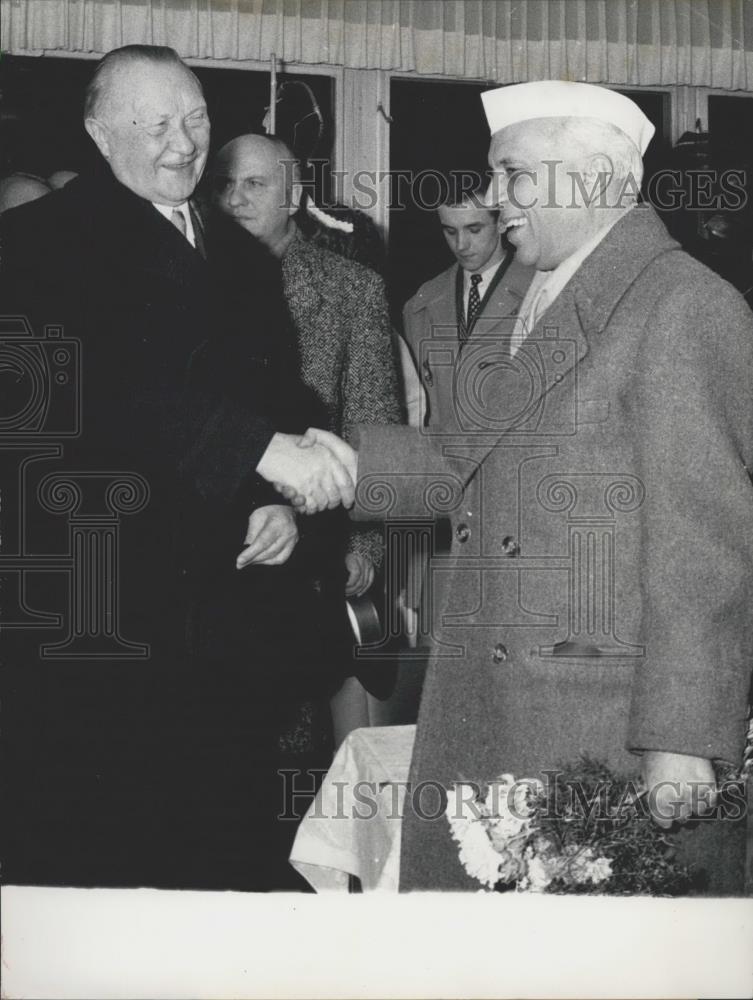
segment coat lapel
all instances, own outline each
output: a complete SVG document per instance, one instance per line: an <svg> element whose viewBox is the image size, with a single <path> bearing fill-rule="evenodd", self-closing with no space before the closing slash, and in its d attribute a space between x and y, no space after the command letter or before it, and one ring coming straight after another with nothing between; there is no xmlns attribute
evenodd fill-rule
<svg viewBox="0 0 753 1000"><path fill-rule="evenodd" d="M652 208L644 204L634 208L615 225L590 256L586 259L565 288L557 301L569 290L573 292L575 306L583 330L590 338L600 334L608 324L610 318L620 301L642 272L664 253L680 250L679 245L670 235ZM549 311L542 317L545 325Z"/></svg>
<svg viewBox="0 0 753 1000"><path fill-rule="evenodd" d="M205 240L205 232L204 221L196 205L192 201L188 203L194 230L195 248L202 258L206 259L207 255Z"/></svg>
<svg viewBox="0 0 753 1000"><path fill-rule="evenodd" d="M617 305L642 272L660 255L680 249L678 243L672 239L652 208L642 205L634 208L611 229L604 239L586 259L549 309L544 313L527 340L529 353L534 346L543 353L542 378L536 381L528 409L531 410L587 356L591 342L602 333ZM559 341L566 346L557 356L564 354L564 360L551 365L547 345L555 345ZM515 433L515 429L508 429L498 436L484 454L481 463L505 437Z"/></svg>
<svg viewBox="0 0 753 1000"><path fill-rule="evenodd" d="M182 234L150 204L142 203L145 210L144 215L139 224L135 226L132 235L140 234L139 242L144 241L142 256L142 266L144 270L183 287L191 287L205 269L204 255L198 250L198 236L196 250Z"/></svg>
<svg viewBox="0 0 753 1000"><path fill-rule="evenodd" d="M510 336L512 332L512 318L517 316L534 273L533 269L520 264L513 258L499 280L484 299L481 310L474 324L469 341L473 343L474 337L484 337L504 335Z"/></svg>
<svg viewBox="0 0 753 1000"><path fill-rule="evenodd" d="M437 282L436 290L432 297L421 303L427 312L428 320L427 328L431 338L438 336L444 339L452 332L457 336L456 299L456 285L460 268L456 266L444 273L448 275L447 280Z"/></svg>
<svg viewBox="0 0 753 1000"><path fill-rule="evenodd" d="M106 238L99 241L102 246L110 247L116 265L125 279L126 272L138 272L158 278L161 283L176 285L188 291L204 273L206 266L201 254L195 250L184 236L148 202L136 195L117 181L107 168L102 168L96 177L97 199L93 207L93 224L96 229L106 229ZM192 220L196 220L197 213L192 211Z"/></svg>

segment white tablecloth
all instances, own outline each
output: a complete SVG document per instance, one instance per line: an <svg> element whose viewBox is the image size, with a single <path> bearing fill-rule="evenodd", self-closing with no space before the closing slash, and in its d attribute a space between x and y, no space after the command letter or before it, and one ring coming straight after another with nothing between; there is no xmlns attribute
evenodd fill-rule
<svg viewBox="0 0 753 1000"><path fill-rule="evenodd" d="M317 891L348 891L350 875L358 876L364 891L380 890L397 891L400 847L400 819L415 733L415 725L356 729L344 740L315 799L299 827L290 858L291 863Z"/></svg>

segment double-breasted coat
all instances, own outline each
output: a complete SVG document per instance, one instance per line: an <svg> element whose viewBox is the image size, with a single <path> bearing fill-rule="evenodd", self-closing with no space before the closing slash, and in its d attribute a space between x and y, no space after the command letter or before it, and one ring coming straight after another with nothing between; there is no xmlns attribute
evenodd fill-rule
<svg viewBox="0 0 753 1000"><path fill-rule="evenodd" d="M445 517L451 528L451 550L431 561L432 653L420 710L403 827L401 889L478 889L461 867L436 787L508 774L532 779L588 754L627 774L639 771L641 750L661 750L739 764L744 743L753 651L753 488L749 471L753 466L753 317L735 289L681 251L650 208L638 206L617 223L574 275L513 359L500 335L464 347L465 362L455 371L454 406L463 434L438 436L429 429L363 428L359 443L358 517ZM711 893L741 891L745 835L739 823L716 821L685 829L678 839L685 858L706 868Z"/></svg>

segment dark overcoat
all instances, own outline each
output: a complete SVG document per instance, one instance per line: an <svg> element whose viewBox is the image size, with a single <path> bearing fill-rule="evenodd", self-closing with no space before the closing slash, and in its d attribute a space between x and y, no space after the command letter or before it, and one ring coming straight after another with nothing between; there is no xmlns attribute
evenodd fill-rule
<svg viewBox="0 0 753 1000"><path fill-rule="evenodd" d="M0 302L3 314L26 317L29 336L6 322L6 383L24 381L23 360L35 360L48 405L34 425L26 418L4 426L4 554L22 554L5 577L4 593L20 599L4 603L3 737L6 766L4 877L13 882L260 889L274 882L276 838L273 818L282 800L274 763L277 734L276 706L325 686L326 595L337 592L340 618L343 569L338 565L336 587L321 586L320 547L313 581L303 541L284 567L251 567L240 574L234 568L252 509L280 499L253 471L275 430L302 430L320 416L310 397L292 376L298 363L276 264L236 226L219 218L205 225L194 215L201 254L155 208L118 183L104 165L99 171L4 217L0 229ZM98 524L103 532L102 551L90 538ZM13 455L30 455L20 468Z"/></svg>
<svg viewBox="0 0 753 1000"><path fill-rule="evenodd" d="M455 407L466 433L438 438L425 429L364 428L360 436L358 501L361 516L446 516L451 525L451 551L432 560L433 653L422 699L411 771L413 787L498 777L538 777L588 754L633 775L646 748L739 764L744 742L753 653L753 393L753 317L735 289L681 251L650 208L639 206L620 220L575 274L513 359L502 337L479 342L456 374ZM428 786L416 808L405 808L400 883L403 889L471 889L443 815L437 816L440 796ZM741 891L744 831L739 823L716 821L686 830L679 838L684 857L706 868L710 893Z"/></svg>

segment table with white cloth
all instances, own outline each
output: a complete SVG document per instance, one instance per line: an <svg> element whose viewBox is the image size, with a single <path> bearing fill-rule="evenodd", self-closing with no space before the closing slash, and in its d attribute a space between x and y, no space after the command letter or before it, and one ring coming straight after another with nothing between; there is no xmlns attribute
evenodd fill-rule
<svg viewBox="0 0 753 1000"><path fill-rule="evenodd" d="M341 746L314 800L299 827L290 857L291 863L317 891L348 891L352 875L359 879L363 891L383 890L396 892L398 887L401 817L416 726L391 726L357 729L348 735Z"/></svg>

